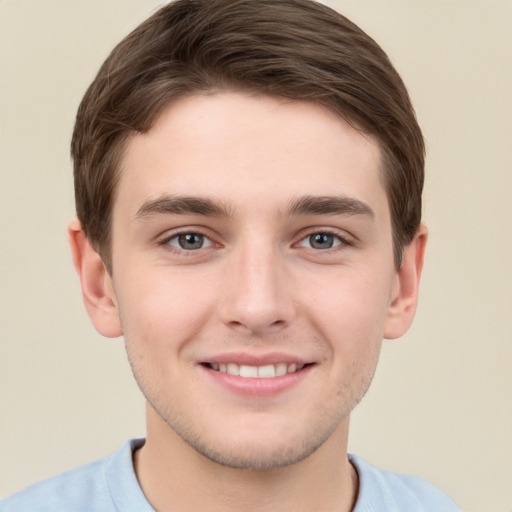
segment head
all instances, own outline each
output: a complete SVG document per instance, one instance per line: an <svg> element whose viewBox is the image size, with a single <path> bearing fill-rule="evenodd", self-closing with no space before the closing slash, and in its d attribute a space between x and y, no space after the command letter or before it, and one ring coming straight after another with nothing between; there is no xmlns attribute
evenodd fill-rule
<svg viewBox="0 0 512 512"><path fill-rule="evenodd" d="M136 134L148 132L166 106L173 100L224 91L235 91L309 101L323 105L354 127L376 140L381 151L383 183L387 194L391 216L395 266L400 267L403 250L414 237L421 220L421 196L424 172L424 142L405 86L383 50L366 34L346 18L325 6L308 0L260 0L178 0L163 7L131 33L113 50L84 96L78 112L72 143L77 214L86 236L101 256L107 268L111 272L111 231L112 209L122 169L120 163L128 141Z"/></svg>
<svg viewBox="0 0 512 512"><path fill-rule="evenodd" d="M178 0L163 8L126 38L107 59L80 106L73 141L79 226L70 228L75 264L80 274L86 307L98 331L107 336L124 335L133 373L148 402L148 440L165 439L160 448L173 444L173 459L191 447L211 461L238 468L267 469L292 465L316 453L339 454L346 448L349 413L367 390L376 366L382 338L396 338L405 332L413 319L426 235L420 224L423 141L403 83L378 45L349 21L324 6L305 0Z"/></svg>

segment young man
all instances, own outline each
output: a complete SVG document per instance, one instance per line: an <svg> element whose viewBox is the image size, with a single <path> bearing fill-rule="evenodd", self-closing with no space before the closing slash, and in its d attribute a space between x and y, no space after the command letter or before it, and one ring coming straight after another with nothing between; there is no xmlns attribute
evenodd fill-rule
<svg viewBox="0 0 512 512"><path fill-rule="evenodd" d="M78 220L69 227L74 263L81 280L84 302L96 330L108 337L124 336L133 373L147 401L147 439L129 441L116 454L34 486L1 502L1 512L22 511L311 511L458 511L449 497L421 479L377 470L347 452L349 414L366 392L376 367L382 339L402 336L413 320L427 234L420 222L424 159L423 139L403 83L377 43L341 15L308 0L179 0L162 8L117 46L88 90L79 109L72 143Z"/></svg>

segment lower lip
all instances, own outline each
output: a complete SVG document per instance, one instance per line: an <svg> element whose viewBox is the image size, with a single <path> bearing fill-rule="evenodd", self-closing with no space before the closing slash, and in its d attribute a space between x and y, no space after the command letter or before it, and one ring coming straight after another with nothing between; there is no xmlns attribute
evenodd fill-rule
<svg viewBox="0 0 512 512"><path fill-rule="evenodd" d="M296 386L311 372L313 365L307 365L302 369L293 373L271 378L246 378L214 370L205 366L201 366L204 372L217 384L231 392L242 396L263 397L271 397L280 394Z"/></svg>

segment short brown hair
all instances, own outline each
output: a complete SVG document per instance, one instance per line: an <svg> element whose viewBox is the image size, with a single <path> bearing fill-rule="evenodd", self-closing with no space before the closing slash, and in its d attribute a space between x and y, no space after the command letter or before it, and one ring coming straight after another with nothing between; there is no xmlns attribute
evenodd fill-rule
<svg viewBox="0 0 512 512"><path fill-rule="evenodd" d="M421 220L421 197L424 175L424 142L406 89L400 77L379 45L348 19L324 5L308 0L176 0L160 9L125 38L110 54L87 91L79 107L71 146L74 165L75 194L77 214L86 235L111 272L110 224L112 208L124 148L131 135L149 131L166 104L172 99L213 91L236 90L317 102L336 112L353 126L374 137L380 145L383 157L384 181L389 201L393 228L395 265L400 267L403 248L412 240Z"/></svg>

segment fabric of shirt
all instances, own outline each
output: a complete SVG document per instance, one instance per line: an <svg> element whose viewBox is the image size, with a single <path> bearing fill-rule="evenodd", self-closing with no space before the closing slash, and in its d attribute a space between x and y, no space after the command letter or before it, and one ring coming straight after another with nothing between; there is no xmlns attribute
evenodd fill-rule
<svg viewBox="0 0 512 512"><path fill-rule="evenodd" d="M143 439L127 441L115 454L33 485L15 494L0 501L0 512L155 512L147 500L138 483L133 466L132 452L145 443ZM359 492L357 502L353 512L460 512L460 510L448 496L426 481L418 477L378 470L358 457L350 455L350 459L359 474Z"/></svg>

